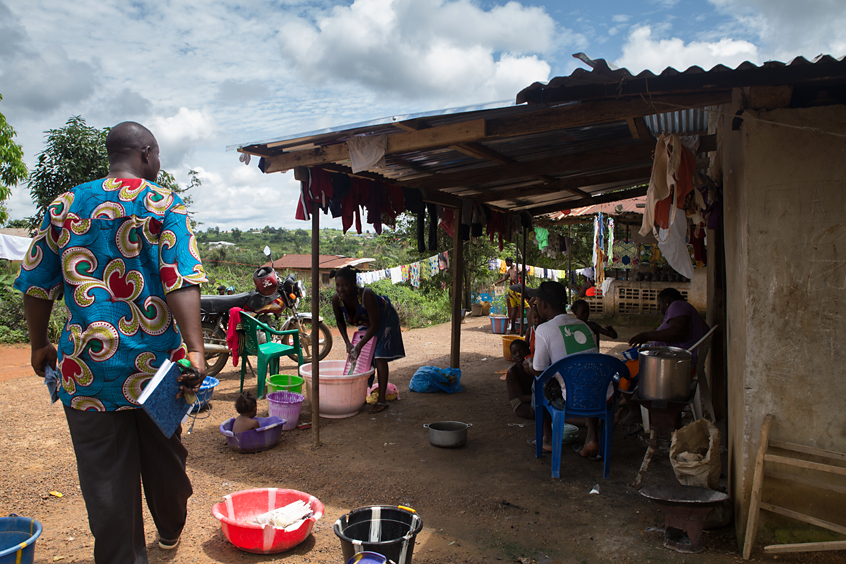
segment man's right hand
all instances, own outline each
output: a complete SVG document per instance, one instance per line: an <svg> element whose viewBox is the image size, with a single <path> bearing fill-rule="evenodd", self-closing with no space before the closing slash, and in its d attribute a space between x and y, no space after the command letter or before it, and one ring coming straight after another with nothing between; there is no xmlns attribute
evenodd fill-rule
<svg viewBox="0 0 846 564"><path fill-rule="evenodd" d="M41 377L45 377L45 370L48 365L55 368L57 364L57 354L56 347L49 343L48 344L37 348L33 348L31 352L31 364L36 374Z"/></svg>

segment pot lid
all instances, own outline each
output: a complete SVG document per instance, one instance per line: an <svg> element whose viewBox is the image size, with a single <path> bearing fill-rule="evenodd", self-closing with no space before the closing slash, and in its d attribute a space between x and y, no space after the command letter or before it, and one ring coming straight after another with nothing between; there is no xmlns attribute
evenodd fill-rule
<svg viewBox="0 0 846 564"><path fill-rule="evenodd" d="M689 360L692 358L692 354L686 350L681 348L665 346L654 346L640 349L639 353L640 355L654 358L674 360Z"/></svg>

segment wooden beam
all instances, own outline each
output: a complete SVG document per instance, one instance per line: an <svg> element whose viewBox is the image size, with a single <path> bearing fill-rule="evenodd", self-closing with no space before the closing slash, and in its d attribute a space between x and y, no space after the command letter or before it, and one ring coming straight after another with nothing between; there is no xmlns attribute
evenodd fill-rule
<svg viewBox="0 0 846 564"><path fill-rule="evenodd" d="M823 528L842 534L846 534L846 527L826 521L791 510L764 502L760 502L760 509L766 510L774 513Z"/></svg>
<svg viewBox="0 0 846 564"><path fill-rule="evenodd" d="M846 550L846 541L825 541L823 542L815 542L788 544L774 545L764 546L764 552L768 554L772 554L796 552L810 552L825 551Z"/></svg>
<svg viewBox="0 0 846 564"><path fill-rule="evenodd" d="M839 475L846 476L846 467L835 466L827 464L818 463L792 458L776 455L767 454L764 458L766 462L770 462L780 464L806 469L819 471Z"/></svg>
<svg viewBox="0 0 846 564"><path fill-rule="evenodd" d="M780 441L770 441L769 446L773 448L777 448L821 457L830 458L842 461L846 461L846 453L842 453L798 444Z"/></svg>
<svg viewBox="0 0 846 564"><path fill-rule="evenodd" d="M526 187L502 190L486 190L479 196L469 198L476 202L483 203L516 199L546 194L550 194L561 191L572 191L577 188L634 179L636 180L649 179L652 167L638 167L628 170L582 176L558 180L547 185ZM579 190L586 198L593 198L590 194Z"/></svg>
<svg viewBox="0 0 846 564"><path fill-rule="evenodd" d="M799 475L767 470L767 476L769 478L778 480L789 481L806 486L834 492L842 495L846 495L846 486L840 486L835 484L831 484L808 478Z"/></svg>
<svg viewBox="0 0 846 564"><path fill-rule="evenodd" d="M393 154L440 148L468 141L473 141L485 138L486 126L484 118L404 133L387 135L387 154ZM347 143L339 143L308 150L287 152L268 158L267 173L285 171L298 166L316 166L350 160Z"/></svg>
<svg viewBox="0 0 846 564"><path fill-rule="evenodd" d="M452 173L434 174L428 177L409 180L400 184L429 189L440 189L462 187L471 187L500 181L550 174L570 173L614 164L619 165L642 162L652 163L652 148L646 144L632 144L608 148L507 165L494 166Z"/></svg>
<svg viewBox="0 0 846 564"><path fill-rule="evenodd" d="M637 186L639 187L608 193L603 195L575 200L567 200L552 204L547 204L535 207L527 206L521 209L527 210L534 216L542 215L555 212L570 209L574 209L594 205L614 202L622 200L646 195L648 186Z"/></svg>
<svg viewBox="0 0 846 564"><path fill-rule="evenodd" d="M749 509L745 534L745 538L742 555L744 560L749 560L752 549L757 533L761 495L764 476L764 465L766 453L768 449L770 435L773 419L773 414L766 414L762 423L758 448L754 470Z"/></svg>
<svg viewBox="0 0 846 564"><path fill-rule="evenodd" d="M615 100L588 101L575 104L569 104L543 110L487 120L487 138L511 137L616 121L691 108L698 108L731 102L731 91L727 90L721 92L690 94L679 94L660 96L630 98Z"/></svg>

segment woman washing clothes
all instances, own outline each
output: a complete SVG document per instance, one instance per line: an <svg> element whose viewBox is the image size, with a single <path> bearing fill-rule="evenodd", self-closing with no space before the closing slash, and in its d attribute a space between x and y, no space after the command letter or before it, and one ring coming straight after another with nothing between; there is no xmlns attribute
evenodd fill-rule
<svg viewBox="0 0 846 564"><path fill-rule="evenodd" d="M339 270L330 272L330 277L335 279L336 293L331 300L338 328L345 343L347 352L354 359L358 357L365 344L371 339L376 338L373 357L378 383L378 401L369 409L370 413L377 413L386 409L388 404L385 396L389 377L388 361L405 357L398 314L386 296L378 296L369 288L358 288L356 280L357 269L345 266ZM364 337L353 347L347 335L347 324L357 326L362 330L366 330ZM372 385L373 376L367 384Z"/></svg>

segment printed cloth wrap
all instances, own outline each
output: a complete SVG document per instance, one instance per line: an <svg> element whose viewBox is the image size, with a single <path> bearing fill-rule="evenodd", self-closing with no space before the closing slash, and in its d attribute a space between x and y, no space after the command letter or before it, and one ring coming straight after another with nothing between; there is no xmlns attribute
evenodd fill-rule
<svg viewBox="0 0 846 564"><path fill-rule="evenodd" d="M187 211L179 196L167 189L142 179L121 179L107 178L80 185L61 195L52 202L22 264L21 272L13 286L25 294L47 300L63 299L70 315L58 343L60 379L59 397L65 405L78 410L112 411L138 407L137 400L147 382L166 358L176 360L185 357L186 348L165 300L166 293L207 282Z"/></svg>

